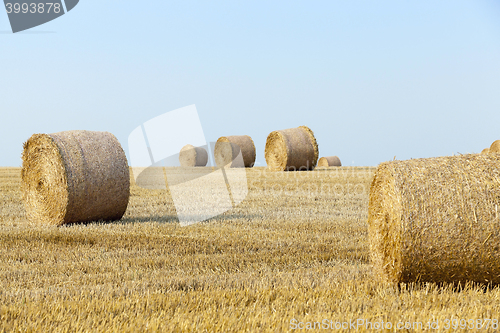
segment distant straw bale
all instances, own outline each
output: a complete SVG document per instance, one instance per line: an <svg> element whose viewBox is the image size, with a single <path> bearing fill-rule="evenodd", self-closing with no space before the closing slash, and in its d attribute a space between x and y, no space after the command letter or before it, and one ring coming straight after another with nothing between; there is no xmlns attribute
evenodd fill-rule
<svg viewBox="0 0 500 333"><path fill-rule="evenodd" d="M388 282L461 282L500 283L500 221L499 216L500 194L500 159L494 155L471 154L458 156L385 162L379 165L370 189L369 210L369 233L370 251L375 275Z"/></svg>
<svg viewBox="0 0 500 333"><path fill-rule="evenodd" d="M481 154L488 154L490 152L490 148L486 148L482 150Z"/></svg>
<svg viewBox="0 0 500 333"><path fill-rule="evenodd" d="M489 152L494 153L500 153L500 140L497 140L493 142L489 149Z"/></svg>
<svg viewBox="0 0 500 333"><path fill-rule="evenodd" d="M313 170L317 163L319 151L317 142L312 131L307 126L302 126L295 128L270 132L266 142L265 153L265 158L269 169L273 171L285 171L308 170Z"/></svg>
<svg viewBox="0 0 500 333"><path fill-rule="evenodd" d="M339 157L335 156L329 156L327 157L321 157L318 162L318 167L337 167L342 165L340 160Z"/></svg>
<svg viewBox="0 0 500 333"><path fill-rule="evenodd" d="M179 154L179 162L182 167L203 167L207 165L208 159L208 154L206 150L202 147L195 147L189 144L184 146L181 150Z"/></svg>
<svg viewBox="0 0 500 333"><path fill-rule="evenodd" d="M217 141L214 148L214 156L216 164L219 167L230 165L232 167L254 167L256 156L256 151L254 143L251 137L247 135L243 135L241 136L234 136L220 137ZM242 158L237 158L241 151Z"/></svg>
<svg viewBox="0 0 500 333"><path fill-rule="evenodd" d="M103 220L107 221L120 219L125 212L128 204L130 188L129 168L125 154L119 142L113 134L106 132L76 131L69 131L50 134L35 134L24 144L22 176L22 190L28 219L36 223L58 225L76 222L82 222Z"/></svg>

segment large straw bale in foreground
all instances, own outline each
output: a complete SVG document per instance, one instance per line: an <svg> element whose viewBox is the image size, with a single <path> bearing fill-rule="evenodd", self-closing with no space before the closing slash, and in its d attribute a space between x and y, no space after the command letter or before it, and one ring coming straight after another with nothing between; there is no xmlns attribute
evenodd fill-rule
<svg viewBox="0 0 500 333"><path fill-rule="evenodd" d="M470 281L500 284L500 219L499 215L500 195L500 159L494 155L471 154L458 156L386 162L379 165L370 189L369 216L369 229L370 249L375 275L389 282L449 282Z"/></svg>
<svg viewBox="0 0 500 333"><path fill-rule="evenodd" d="M181 166L186 167L203 167L207 165L208 159L208 154L206 150L202 147L195 147L189 144L184 146L181 150L179 154L179 161Z"/></svg>
<svg viewBox="0 0 500 333"><path fill-rule="evenodd" d="M500 140L497 140L493 142L489 149L489 152L494 153L500 153Z"/></svg>
<svg viewBox="0 0 500 333"><path fill-rule="evenodd" d="M340 160L339 157L335 156L330 156L326 157L321 157L318 162L318 167L334 167L340 166L342 165Z"/></svg>
<svg viewBox="0 0 500 333"><path fill-rule="evenodd" d="M217 141L214 148L214 155L216 164L219 168L231 164L230 167L254 167L256 156L256 151L254 143L251 137L247 135L243 135L241 136L234 136L220 137ZM237 158L241 151L242 159Z"/></svg>
<svg viewBox="0 0 500 333"><path fill-rule="evenodd" d="M312 131L307 126L301 126L297 128L275 131L271 132L267 138L265 150L265 158L269 169L275 171L313 170L316 165L318 158L318 145Z"/></svg>
<svg viewBox="0 0 500 333"><path fill-rule="evenodd" d="M74 131L51 134L35 134L24 144L22 176L22 189L28 219L33 222L46 224L59 225L75 222L82 222L102 220L119 220L125 212L128 204L130 183L128 163L124 151L115 136L106 132Z"/></svg>

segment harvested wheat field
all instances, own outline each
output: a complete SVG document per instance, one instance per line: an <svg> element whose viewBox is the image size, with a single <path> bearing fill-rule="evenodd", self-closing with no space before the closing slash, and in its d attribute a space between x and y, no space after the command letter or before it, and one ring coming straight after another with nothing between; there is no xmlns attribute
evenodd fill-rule
<svg viewBox="0 0 500 333"><path fill-rule="evenodd" d="M368 238L368 195L375 168L338 167L304 172L268 172L261 168L243 169L247 173L249 188L248 197L234 209L208 221L187 227L179 227L168 190L149 190L138 188L132 180L130 203L122 220L117 222L77 224L58 227L29 224L22 201L20 168L0 168L0 332L21 331L60 332L73 331L117 332L277 332L316 327L316 331L341 328L367 332L381 326L417 331L430 325L442 332L455 318L458 328L481 324L486 332L498 327L500 290L496 287L473 285L402 284L398 286L378 282L371 271Z"/></svg>

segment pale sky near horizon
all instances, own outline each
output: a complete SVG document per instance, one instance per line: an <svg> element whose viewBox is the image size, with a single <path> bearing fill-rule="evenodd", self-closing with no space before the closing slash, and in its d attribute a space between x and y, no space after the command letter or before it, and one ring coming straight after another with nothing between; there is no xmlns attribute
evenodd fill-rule
<svg viewBox="0 0 500 333"><path fill-rule="evenodd" d="M128 136L139 125L166 112L195 103L207 141L216 141L219 136L246 134L253 138L257 148L257 165L265 165L264 148L267 135L274 130L307 125L315 132L321 156L338 155L345 165L375 165L386 160L415 158L479 152L500 137L497 125L500 121L500 2L491 0L335 1L190 1L150 1L146 2L82 0L71 12L53 21L22 33L12 34L6 12L0 10L0 166L21 166L22 144L34 133L48 133L76 129L108 131L116 135L128 155Z"/></svg>

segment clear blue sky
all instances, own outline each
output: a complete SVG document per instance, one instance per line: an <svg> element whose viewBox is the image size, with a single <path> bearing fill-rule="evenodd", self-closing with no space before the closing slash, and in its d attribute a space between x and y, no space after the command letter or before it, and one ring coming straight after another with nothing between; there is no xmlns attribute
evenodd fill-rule
<svg viewBox="0 0 500 333"><path fill-rule="evenodd" d="M0 166L21 166L22 143L34 133L49 133L73 129L102 130L114 133L127 151L129 133L142 123L165 112L196 103L207 140L215 141L219 136L245 134L252 136L257 146L257 162L265 166L264 148L267 135L274 130L306 125L316 133L321 155L339 155L344 165L376 165L395 156L399 159L437 156L480 151L500 136L500 2L491 0L329 1L254 0L152 1L80 0L79 5L62 17L25 33L11 34L6 11L0 11Z"/></svg>

